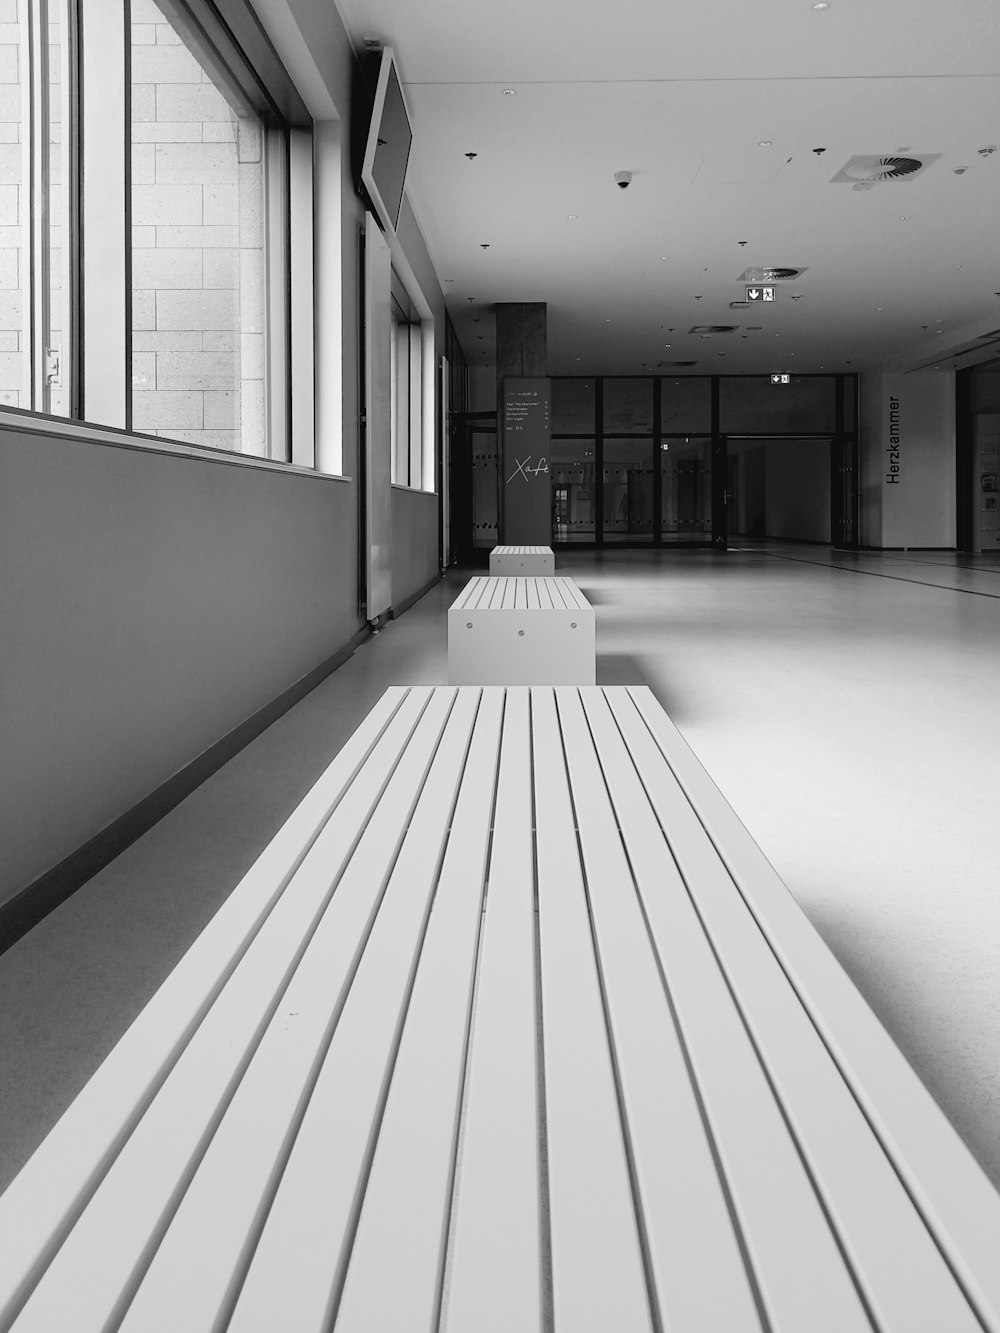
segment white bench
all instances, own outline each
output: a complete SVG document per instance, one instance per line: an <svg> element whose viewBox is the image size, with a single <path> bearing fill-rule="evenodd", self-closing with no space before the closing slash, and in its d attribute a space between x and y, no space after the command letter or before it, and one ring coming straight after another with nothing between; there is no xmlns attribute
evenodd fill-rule
<svg viewBox="0 0 1000 1333"><path fill-rule="evenodd" d="M1000 1199L646 688L395 688L388 691L0 1199L0 1329L17 1333L406 1332L509 1333L669 1330L681 1333L975 1333L1000 1329Z"/></svg>
<svg viewBox="0 0 1000 1333"><path fill-rule="evenodd" d="M448 612L448 679L451 684L594 684L596 679L595 611L572 579L561 577L476 577L470 580Z"/></svg>
<svg viewBox="0 0 1000 1333"><path fill-rule="evenodd" d="M489 552L489 573L493 576L552 576L555 572L555 558L551 546L522 546L498 545Z"/></svg>

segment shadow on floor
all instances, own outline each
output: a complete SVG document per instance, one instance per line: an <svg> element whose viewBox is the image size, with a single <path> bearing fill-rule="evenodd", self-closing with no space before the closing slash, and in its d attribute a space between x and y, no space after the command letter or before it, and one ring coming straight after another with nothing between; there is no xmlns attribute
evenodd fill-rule
<svg viewBox="0 0 1000 1333"><path fill-rule="evenodd" d="M613 604L622 600L611 593L593 586L578 583L579 589L590 604L595 606L600 605Z"/></svg>
<svg viewBox="0 0 1000 1333"><path fill-rule="evenodd" d="M630 654L608 653L598 652L596 656L596 680L599 685L651 685L651 681L641 658Z"/></svg>

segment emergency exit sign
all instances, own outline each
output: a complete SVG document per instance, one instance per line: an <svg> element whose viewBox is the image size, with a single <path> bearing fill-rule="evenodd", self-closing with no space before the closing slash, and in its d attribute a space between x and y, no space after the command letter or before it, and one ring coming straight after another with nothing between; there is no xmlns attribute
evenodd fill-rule
<svg viewBox="0 0 1000 1333"><path fill-rule="evenodd" d="M774 302L775 298L775 287L772 285L748 285L746 289L746 298L748 302Z"/></svg>
<svg viewBox="0 0 1000 1333"><path fill-rule="evenodd" d="M790 384L790 374L786 373L772 373L770 376L770 381L772 385L786 385Z"/></svg>

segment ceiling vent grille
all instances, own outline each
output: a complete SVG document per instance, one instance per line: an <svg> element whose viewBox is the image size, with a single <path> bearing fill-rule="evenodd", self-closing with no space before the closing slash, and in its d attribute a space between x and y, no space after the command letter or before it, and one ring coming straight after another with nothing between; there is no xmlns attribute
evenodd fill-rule
<svg viewBox="0 0 1000 1333"><path fill-rule="evenodd" d="M697 325L690 328L689 333L705 336L709 336L715 334L725 334L735 332L738 326L708 325Z"/></svg>
<svg viewBox="0 0 1000 1333"><path fill-rule="evenodd" d="M922 154L918 156L886 155L853 155L832 179L831 183L872 184L877 183L914 180L941 154Z"/></svg>
<svg viewBox="0 0 1000 1333"><path fill-rule="evenodd" d="M759 284L792 281L796 279L807 270L808 266L766 266L762 267L748 267L736 281L749 284Z"/></svg>

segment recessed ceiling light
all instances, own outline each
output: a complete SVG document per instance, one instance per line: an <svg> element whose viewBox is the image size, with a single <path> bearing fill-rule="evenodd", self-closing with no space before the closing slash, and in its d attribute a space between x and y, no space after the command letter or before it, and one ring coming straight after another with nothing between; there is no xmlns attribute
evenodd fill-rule
<svg viewBox="0 0 1000 1333"><path fill-rule="evenodd" d="M769 139L765 139L758 142L758 146L763 147L768 147L772 146L773 141Z"/></svg>
<svg viewBox="0 0 1000 1333"><path fill-rule="evenodd" d="M511 88L504 88L502 91L502 95L507 96L516 96L516 90Z"/></svg>
<svg viewBox="0 0 1000 1333"><path fill-rule="evenodd" d="M571 215L567 215L569 221L570 220L576 220L578 219L578 215L574 214L569 214Z"/></svg>
<svg viewBox="0 0 1000 1333"><path fill-rule="evenodd" d="M824 1L826 0L818 0L818 2L813 4L812 8L817 11L825 10L829 8L829 4Z"/></svg>
<svg viewBox="0 0 1000 1333"><path fill-rule="evenodd" d="M912 220L911 216L907 215L908 216L900 216L900 221L908 221Z"/></svg>

